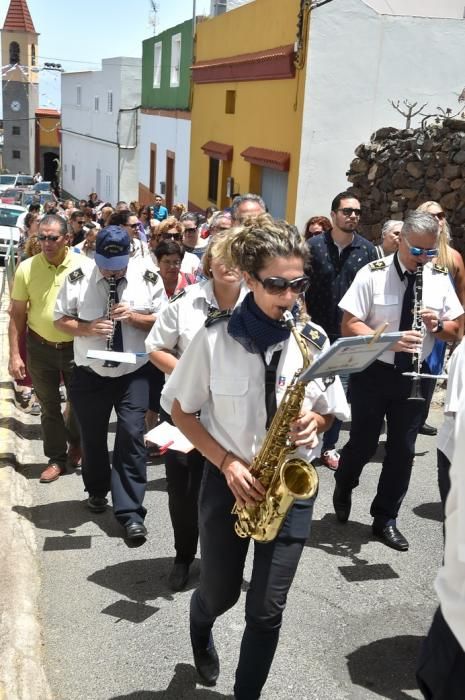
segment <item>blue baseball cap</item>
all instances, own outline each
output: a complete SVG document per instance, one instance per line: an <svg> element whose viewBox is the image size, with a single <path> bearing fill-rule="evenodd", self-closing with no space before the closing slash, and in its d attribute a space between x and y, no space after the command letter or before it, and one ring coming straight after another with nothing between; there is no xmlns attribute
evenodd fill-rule
<svg viewBox="0 0 465 700"><path fill-rule="evenodd" d="M115 225L110 225L101 230L98 234L96 239L95 254L95 263L100 268L110 270L121 270L127 267L129 261L130 245L129 233L121 226Z"/></svg>

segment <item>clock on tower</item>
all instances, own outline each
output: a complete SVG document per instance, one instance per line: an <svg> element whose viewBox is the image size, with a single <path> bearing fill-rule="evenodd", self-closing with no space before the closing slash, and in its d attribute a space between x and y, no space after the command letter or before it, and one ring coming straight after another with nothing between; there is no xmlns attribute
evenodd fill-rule
<svg viewBox="0 0 465 700"><path fill-rule="evenodd" d="M33 174L35 161L35 113L38 106L38 72L32 70L36 64L38 35L35 29L26 0L11 0L1 32L2 56L2 66L9 66L8 71L4 71L2 81L4 133L3 162L5 168L12 173Z"/></svg>

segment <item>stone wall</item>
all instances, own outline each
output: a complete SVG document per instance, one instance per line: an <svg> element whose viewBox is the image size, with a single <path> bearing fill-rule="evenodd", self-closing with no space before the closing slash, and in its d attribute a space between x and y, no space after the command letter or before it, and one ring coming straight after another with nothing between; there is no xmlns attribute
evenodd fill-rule
<svg viewBox="0 0 465 700"><path fill-rule="evenodd" d="M402 220L409 209L414 209L423 202L430 200L438 201L444 209L451 231L453 244L464 256L465 252L465 120L455 119L445 119L442 123L421 128L400 130L390 127L380 129L373 134L369 143L359 145L355 150L356 158L352 161L347 176L352 185L349 190L360 199L362 206L361 230L370 240L378 241L383 223L389 219Z"/></svg>

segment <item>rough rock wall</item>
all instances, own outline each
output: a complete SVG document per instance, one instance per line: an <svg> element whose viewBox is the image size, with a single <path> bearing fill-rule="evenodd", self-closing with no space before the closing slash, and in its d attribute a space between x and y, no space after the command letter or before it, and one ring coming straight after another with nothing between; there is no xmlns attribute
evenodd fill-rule
<svg viewBox="0 0 465 700"><path fill-rule="evenodd" d="M347 176L352 185L350 189L362 202L362 219L361 230L370 240L378 241L383 223L389 219L403 219L407 211L428 200L438 201L444 209L451 231L453 244L464 256L465 252L465 119L445 119L442 124L413 129L397 129L390 127L380 129L373 134L369 143L359 145L355 150L356 158L352 161Z"/></svg>

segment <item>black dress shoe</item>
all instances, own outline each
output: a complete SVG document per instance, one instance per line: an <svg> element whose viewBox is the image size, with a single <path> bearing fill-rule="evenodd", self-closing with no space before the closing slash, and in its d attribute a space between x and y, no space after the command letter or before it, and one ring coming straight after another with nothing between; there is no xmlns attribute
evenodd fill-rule
<svg viewBox="0 0 465 700"><path fill-rule="evenodd" d="M193 647L194 662L196 670L202 679L205 685L210 686L214 686L218 678L220 669L219 664L219 658L213 643L206 649L202 649Z"/></svg>
<svg viewBox="0 0 465 700"><path fill-rule="evenodd" d="M399 551L407 551L409 547L409 543L397 528L395 525L387 525L383 527L378 527L372 526L373 534L388 546Z"/></svg>
<svg viewBox="0 0 465 700"><path fill-rule="evenodd" d="M145 525L142 523L135 522L131 522L125 527L126 533L126 539L132 540L145 538L148 534Z"/></svg>
<svg viewBox="0 0 465 700"><path fill-rule="evenodd" d="M183 590L187 582L189 573L189 564L179 561L180 562L175 562L170 573L168 577L168 582L171 589L172 590L177 592Z"/></svg>
<svg viewBox="0 0 465 700"><path fill-rule="evenodd" d="M433 436L437 435L437 428L430 425L426 423L425 423L420 427L419 432L419 434L430 436Z"/></svg>
<svg viewBox="0 0 465 700"><path fill-rule="evenodd" d="M333 504L336 516L338 521L342 523L346 523L349 517L350 513L352 500L351 499L351 491L345 491L336 485L334 490L333 497Z"/></svg>

